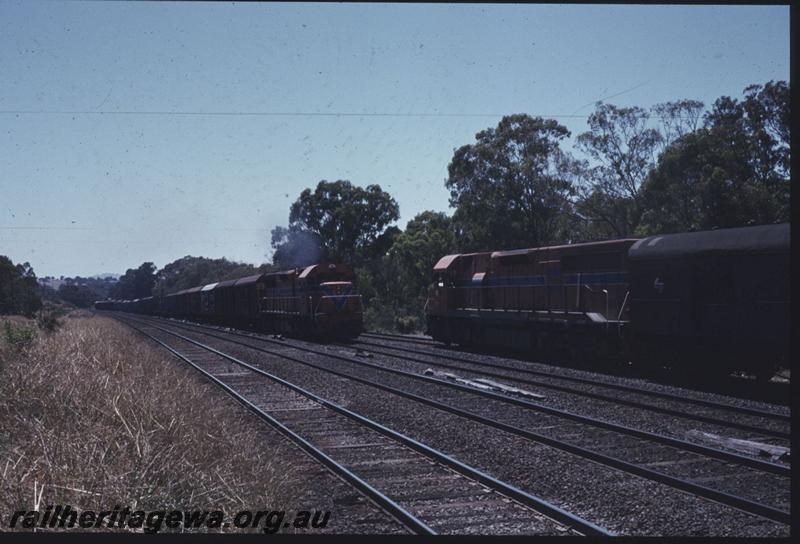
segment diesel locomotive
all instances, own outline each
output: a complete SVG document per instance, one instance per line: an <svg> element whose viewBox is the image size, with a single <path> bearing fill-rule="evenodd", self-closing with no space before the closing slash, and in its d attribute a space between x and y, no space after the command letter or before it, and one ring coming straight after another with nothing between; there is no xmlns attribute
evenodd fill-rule
<svg viewBox="0 0 800 544"><path fill-rule="evenodd" d="M745 371L762 378L770 378L777 366L789 367L790 224L780 224L704 231L516 250L442 256L433 269L433 285L425 307L427 333L441 342L506 349L576 360L599 356L656 368L688 369L705 373Z"/></svg>
<svg viewBox="0 0 800 544"><path fill-rule="evenodd" d="M354 274L349 266L339 263L324 263L284 271L261 274L194 287L165 295L125 301L97 301L94 306L99 310L112 310L193 320L298 336L345 339L358 336L363 330L363 311L361 298L354 286Z"/></svg>

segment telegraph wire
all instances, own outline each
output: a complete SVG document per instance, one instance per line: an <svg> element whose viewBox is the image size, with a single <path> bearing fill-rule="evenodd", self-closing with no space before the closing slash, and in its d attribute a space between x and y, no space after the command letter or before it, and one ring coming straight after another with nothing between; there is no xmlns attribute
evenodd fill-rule
<svg viewBox="0 0 800 544"><path fill-rule="evenodd" d="M354 117L400 118L426 117L439 118L496 118L511 115L511 113L457 113L435 112L405 113L377 112L282 112L260 111L179 111L159 110L137 111L108 111L86 110L0 110L0 115L57 115L134 116L138 115L149 116L162 116L189 117L193 116L224 117ZM549 118L565 118L588 119L591 115L561 114L526 114L534 117ZM660 116L650 116L655 119L665 119ZM688 119L690 117L679 117Z"/></svg>

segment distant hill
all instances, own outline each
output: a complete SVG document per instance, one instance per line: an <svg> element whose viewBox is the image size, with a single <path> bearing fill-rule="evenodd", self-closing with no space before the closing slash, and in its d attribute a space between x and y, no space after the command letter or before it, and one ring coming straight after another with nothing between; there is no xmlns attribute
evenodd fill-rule
<svg viewBox="0 0 800 544"><path fill-rule="evenodd" d="M118 280L121 276L121 274L111 273L102 273L104 274L99 274L91 276L90 278L95 279L102 279L100 280L111 279Z"/></svg>
<svg viewBox="0 0 800 544"><path fill-rule="evenodd" d="M66 283L66 281L50 277L46 277L42 278L38 278L38 284L46 286L52 289L57 290L61 285Z"/></svg>
<svg viewBox="0 0 800 544"><path fill-rule="evenodd" d="M49 276L38 278L38 282L42 287L41 292L43 297L53 300L61 299L81 307L87 307L93 301L107 298L110 288L118 283L119 274L104 273L88 277L55 277Z"/></svg>
<svg viewBox="0 0 800 544"><path fill-rule="evenodd" d="M82 277L78 276L74 277L66 277L62 276L57 278L52 276L47 276L38 278L38 283L45 285L57 290L61 285L67 284L80 285L93 285L100 281L106 284L110 282L116 282L121 276L120 274L110 273L104 273L86 277Z"/></svg>

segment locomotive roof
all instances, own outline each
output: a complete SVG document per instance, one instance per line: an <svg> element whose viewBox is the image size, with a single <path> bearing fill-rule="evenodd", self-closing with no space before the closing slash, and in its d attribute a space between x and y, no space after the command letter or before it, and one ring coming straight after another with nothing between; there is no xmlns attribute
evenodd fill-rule
<svg viewBox="0 0 800 544"><path fill-rule="evenodd" d="M446 270L456 259L464 257L473 257L481 255L487 255L487 252L475 252L477 253L459 254L454 254L445 256L441 258L434 266L434 271L439 271Z"/></svg>
<svg viewBox="0 0 800 544"><path fill-rule="evenodd" d="M299 275L299 278L305 278L310 275L310 274L314 269L314 268L319 265L310 265L306 267L305 267Z"/></svg>
<svg viewBox="0 0 800 544"><path fill-rule="evenodd" d="M229 287L234 285L239 286L255 283L268 276L289 276L297 274L299 269L292 269L288 270L258 274L236 279L230 280L194 287L165 295L166 297L202 291L208 291L216 289ZM307 266L303 268L300 277L307 277L314 268L328 264L329 267L331 264L338 270L349 271L348 266L341 263L321 263Z"/></svg>
<svg viewBox="0 0 800 544"><path fill-rule="evenodd" d="M452 263L456 259L461 256L458 254L454 254L452 255L448 255L441 258L439 260L434 266L434 271L446 270Z"/></svg>
<svg viewBox="0 0 800 544"><path fill-rule="evenodd" d="M637 238L622 238L618 239L600 241L538 247L499 251L494 251L489 254L491 259L514 256L520 256L532 254L546 250L558 250L572 248L578 248L603 247L619 245L629 245L637 241ZM448 255L441 258L434 266L434 271L442 271L448 269L453 263L457 259L461 257L470 257L487 254L488 253L477 253Z"/></svg>
<svg viewBox="0 0 800 544"><path fill-rule="evenodd" d="M631 247L628 254L632 260L653 259L704 254L745 253L761 253L783 251L789 251L790 233L790 223L754 226L652 236L640 240Z"/></svg>
<svg viewBox="0 0 800 544"><path fill-rule="evenodd" d="M186 294L195 292L199 291L204 287L202 286L198 286L190 288L189 288L172 293L165 296L174 296Z"/></svg>
<svg viewBox="0 0 800 544"><path fill-rule="evenodd" d="M298 278L306 278L310 276L312 272L319 268L330 270L333 270L345 272L345 273L349 271L348 267L342 263L319 263L311 265L304 268L300 274Z"/></svg>
<svg viewBox="0 0 800 544"><path fill-rule="evenodd" d="M523 249L500 251L495 251L491 253L491 258L496 258L501 257L522 255L526 255L535 249L529 249L525 248L527 249Z"/></svg>
<svg viewBox="0 0 800 544"><path fill-rule="evenodd" d="M237 287L241 285L246 285L250 284L255 283L265 275L263 274L254 275L241 278L235 281L235 284Z"/></svg>
<svg viewBox="0 0 800 544"><path fill-rule="evenodd" d="M559 250L571 248L581 248L583 249L595 247L620 246L628 245L639 240L638 238L620 238L618 239L606 240L549 246L545 246L532 248L492 252L491 257L492 259L511 256L531 254L547 250Z"/></svg>
<svg viewBox="0 0 800 544"><path fill-rule="evenodd" d="M269 276L290 276L296 274L296 269L292 269L284 271L274 272L258 274L245 277L235 280L233 280L233 284L237 286L246 285L256 283Z"/></svg>

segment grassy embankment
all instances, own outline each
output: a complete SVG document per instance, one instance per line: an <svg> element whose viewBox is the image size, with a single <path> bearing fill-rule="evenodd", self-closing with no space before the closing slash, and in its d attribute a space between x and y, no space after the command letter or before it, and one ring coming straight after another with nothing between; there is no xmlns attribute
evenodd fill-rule
<svg viewBox="0 0 800 544"><path fill-rule="evenodd" d="M198 509L221 510L230 513L243 509L288 509L291 501L297 506L298 474L286 462L272 459L270 444L241 418L249 416L233 401L193 372L115 321L78 310L54 324L15 317L0 317L0 530L6 530L11 512L64 503L78 509L102 511L118 506L144 510Z"/></svg>

